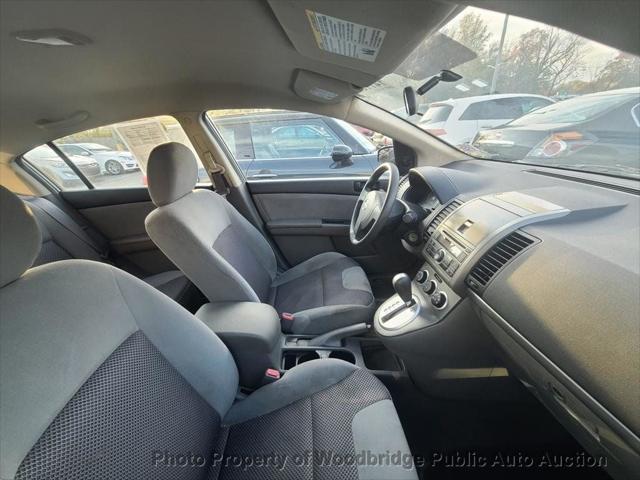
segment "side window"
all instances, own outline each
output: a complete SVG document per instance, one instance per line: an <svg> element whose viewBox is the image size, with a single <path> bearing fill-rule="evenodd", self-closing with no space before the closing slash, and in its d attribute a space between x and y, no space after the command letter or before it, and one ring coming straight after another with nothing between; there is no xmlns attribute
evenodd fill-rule
<svg viewBox="0 0 640 480"><path fill-rule="evenodd" d="M219 130L226 144L235 158L237 158L245 160L254 158L253 148L249 126L248 124L236 124L232 123L218 125Z"/></svg>
<svg viewBox="0 0 640 480"><path fill-rule="evenodd" d="M22 157L29 165L37 170L61 190L86 190L88 188L81 178L60 158L56 152L47 145L43 145L33 149L22 156ZM75 162L76 157L69 157L85 175L96 175L98 169L90 165Z"/></svg>
<svg viewBox="0 0 640 480"><path fill-rule="evenodd" d="M486 102L477 102L469 105L465 110L460 117L460 120L478 120L482 118L483 113L483 107Z"/></svg>
<svg viewBox="0 0 640 480"><path fill-rule="evenodd" d="M58 146L65 154L70 155L91 156L90 151L82 148L75 145L59 144Z"/></svg>
<svg viewBox="0 0 640 480"><path fill-rule="evenodd" d="M182 128L175 118L168 116L155 117L125 122L88 130L61 138L53 142L79 170L92 187L98 189L109 189L143 187L147 185L146 170L149 155L152 149L158 145L172 141L183 143L193 150L197 158L197 154ZM46 144L26 153L23 158L63 190L87 188L84 181ZM199 168L198 173L199 181L209 182L207 173L198 159Z"/></svg>
<svg viewBox="0 0 640 480"><path fill-rule="evenodd" d="M357 128L343 121L315 114L278 110L230 110L208 111L207 115L234 156L237 164L247 178L261 178L294 176L369 175L377 165L377 148L371 137L376 133L369 130ZM335 145L347 145L353 153L349 161L337 163L333 161L332 152ZM244 137L242 143L247 147L240 148L239 136ZM378 134L381 141L383 137Z"/></svg>
<svg viewBox="0 0 640 480"><path fill-rule="evenodd" d="M252 123L252 132L254 136L254 144L256 148L256 158L258 158L258 150L268 152L267 158L299 159L321 157L330 158L333 147L344 142L320 119L306 119L302 121L293 119L284 121Z"/></svg>

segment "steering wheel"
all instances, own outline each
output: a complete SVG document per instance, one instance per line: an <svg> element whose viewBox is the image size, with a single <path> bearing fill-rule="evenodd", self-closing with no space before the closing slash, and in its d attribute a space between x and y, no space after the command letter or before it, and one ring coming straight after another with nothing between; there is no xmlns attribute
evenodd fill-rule
<svg viewBox="0 0 640 480"><path fill-rule="evenodd" d="M384 226L391 212L397 195L399 182L399 173L395 164L386 162L376 168L365 184L359 196L351 219L349 233L350 240L353 245L363 244L371 241L376 238ZM390 172L386 191L377 188L377 183L385 172Z"/></svg>

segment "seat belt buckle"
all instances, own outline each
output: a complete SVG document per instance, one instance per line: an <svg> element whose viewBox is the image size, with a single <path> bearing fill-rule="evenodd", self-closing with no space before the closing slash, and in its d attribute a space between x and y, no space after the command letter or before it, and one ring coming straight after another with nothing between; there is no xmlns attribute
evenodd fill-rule
<svg viewBox="0 0 640 480"><path fill-rule="evenodd" d="M265 373L262 384L264 385L272 383L280 379L282 375L282 372L276 369L272 368L267 368L265 372Z"/></svg>
<svg viewBox="0 0 640 480"><path fill-rule="evenodd" d="M294 314L286 312L282 312L280 315L281 321L281 327L284 333L291 333L295 318Z"/></svg>

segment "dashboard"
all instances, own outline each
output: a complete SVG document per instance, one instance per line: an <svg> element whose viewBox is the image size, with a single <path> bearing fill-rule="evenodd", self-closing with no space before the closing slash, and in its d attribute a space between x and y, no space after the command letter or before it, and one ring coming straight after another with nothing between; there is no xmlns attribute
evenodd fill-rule
<svg viewBox="0 0 640 480"><path fill-rule="evenodd" d="M500 347L510 371L564 424L592 455L606 454L610 461L609 470L615 478L637 478L640 473L640 193L639 182L543 168L483 161L464 161L440 168L422 167L412 169L402 180L397 197L416 213L414 241L402 240L404 247L424 261L412 284L416 307L400 316L385 318L385 303L374 321L377 332L399 351L413 347L412 336L424 343L429 331L442 332L460 316L473 315L473 322L482 325Z"/></svg>

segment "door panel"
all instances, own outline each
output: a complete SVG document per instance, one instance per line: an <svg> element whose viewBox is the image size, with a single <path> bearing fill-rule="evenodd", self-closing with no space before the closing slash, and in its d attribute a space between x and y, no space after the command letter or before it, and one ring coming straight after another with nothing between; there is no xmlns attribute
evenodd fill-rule
<svg viewBox="0 0 640 480"><path fill-rule="evenodd" d="M358 197L356 195L303 193L274 193L254 195L254 200L265 222L291 220L295 221L308 220L313 224L319 220L324 223L342 223L348 225Z"/></svg>
<svg viewBox="0 0 640 480"><path fill-rule="evenodd" d="M337 251L355 259L371 275L396 273L408 269L414 262L414 258L402 248L399 240L391 232L381 236L371 245L355 246L349 242L349 224L359 193L368 177L325 177L321 178L260 180L246 182L255 204L270 234L288 262L293 266L322 252Z"/></svg>
<svg viewBox="0 0 640 480"><path fill-rule="evenodd" d="M143 272L150 275L176 269L175 265L160 251L147 235L144 224L145 218L155 207L146 188L133 188L129 189L70 191L61 192L62 198L73 207L97 230L108 239L112 252L118 257L133 264Z"/></svg>

